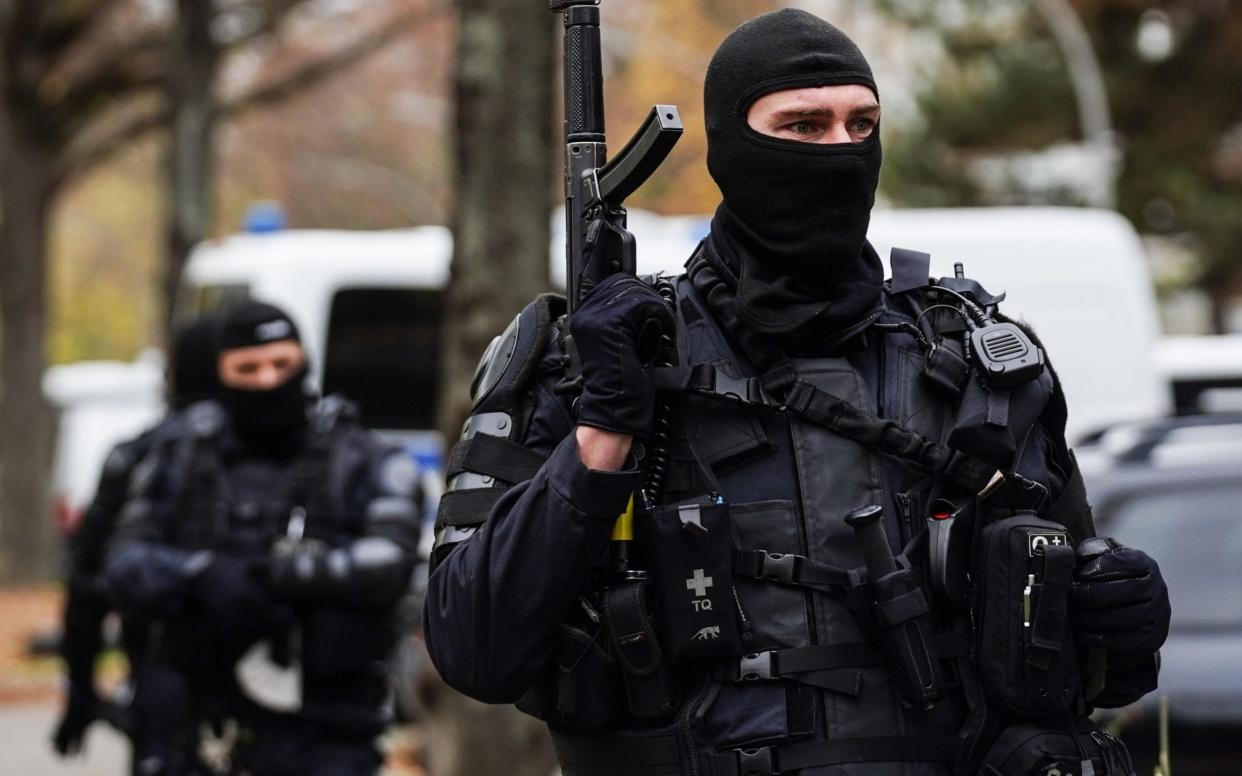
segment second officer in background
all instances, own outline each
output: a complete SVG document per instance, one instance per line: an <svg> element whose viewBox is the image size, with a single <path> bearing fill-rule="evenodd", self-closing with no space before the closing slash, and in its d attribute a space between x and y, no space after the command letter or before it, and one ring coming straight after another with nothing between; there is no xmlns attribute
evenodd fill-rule
<svg viewBox="0 0 1242 776"><path fill-rule="evenodd" d="M182 414L180 431L162 441L124 514L106 568L111 592L120 606L158 621L153 636L158 657L183 673L189 688L187 705L167 711L192 732L200 721L236 721L238 732L231 759L233 769L256 776L375 774L381 759L373 741L388 721L386 658L395 638L395 610L413 570L419 527L414 464L399 450L382 448L359 424L351 404L332 398L310 405L304 386L309 367L295 324L281 309L253 301L232 311L222 324L218 366L222 401L195 405ZM153 773L185 773L197 759L198 737L192 736Z"/></svg>

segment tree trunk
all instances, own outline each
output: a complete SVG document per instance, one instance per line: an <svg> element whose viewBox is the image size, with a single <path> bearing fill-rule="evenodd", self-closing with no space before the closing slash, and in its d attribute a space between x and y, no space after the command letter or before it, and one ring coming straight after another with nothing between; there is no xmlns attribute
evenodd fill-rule
<svg viewBox="0 0 1242 776"><path fill-rule="evenodd" d="M211 37L210 28L214 13L212 4L195 0L179 0L177 17L172 36L168 88L171 122L167 161L170 197L166 219L166 244L162 283L165 342L172 342L172 318L186 260L193 247L207 237L214 217L214 178L215 156L214 133L218 120L214 89L221 51Z"/></svg>
<svg viewBox="0 0 1242 776"><path fill-rule="evenodd" d="M48 498L52 416L41 389L45 365L45 333L48 314L46 253L50 195L53 188L51 154L10 123L0 135L5 136L7 148L0 152L0 283L0 582L27 583L46 578L52 570L52 523Z"/></svg>
<svg viewBox="0 0 1242 776"><path fill-rule="evenodd" d="M470 406L469 385L478 359L490 341L529 300L549 288L549 251L552 186L559 157L553 106L556 41L559 17L526 0L462 0L456 73L455 178L456 205L452 221L455 243L450 282L446 292L440 410L441 426L449 442L455 439Z"/></svg>
<svg viewBox="0 0 1242 776"><path fill-rule="evenodd" d="M549 249L552 189L559 157L553 107L556 41L559 17L527 0L461 0L456 78L455 189L457 200L452 220L454 252L449 285L445 293L439 422L447 444L454 443L470 407L469 385L478 360L486 346L533 297L549 288ZM545 725L506 706L487 706L458 696L433 676L423 694L438 699L424 734L428 763L439 776L485 776L517 773L550 775L556 767ZM487 746L479 746L479 731L487 731Z"/></svg>

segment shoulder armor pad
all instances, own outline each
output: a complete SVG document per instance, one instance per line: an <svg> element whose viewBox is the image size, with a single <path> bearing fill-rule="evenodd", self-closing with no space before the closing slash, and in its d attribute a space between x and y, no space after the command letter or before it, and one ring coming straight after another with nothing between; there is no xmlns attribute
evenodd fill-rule
<svg viewBox="0 0 1242 776"><path fill-rule="evenodd" d="M310 427L313 434L321 434L326 433L343 424L358 424L360 417L360 412L356 403L338 394L332 394L317 401L309 412Z"/></svg>
<svg viewBox="0 0 1242 776"><path fill-rule="evenodd" d="M225 412L218 402L211 400L207 400L194 403L185 409L183 417L185 431L193 438L200 441L211 439L219 435L224 428L225 420Z"/></svg>
<svg viewBox="0 0 1242 776"><path fill-rule="evenodd" d="M553 338L555 321L566 312L565 298L557 294L543 294L530 303L516 316L503 333L494 339L485 352L476 370L472 385L473 413L493 411L510 412L529 387L537 365Z"/></svg>
<svg viewBox="0 0 1242 776"><path fill-rule="evenodd" d="M138 463L138 458L133 451L131 442L125 442L115 445L105 459L102 472L105 477L114 478L125 476Z"/></svg>
<svg viewBox="0 0 1242 776"><path fill-rule="evenodd" d="M933 280L930 276L931 254L904 248L893 247L890 253L891 279L889 285L891 293L899 294L933 285L964 295L980 306L985 308L995 306L1005 299L1005 293L996 295L986 291L978 281L965 277L945 277Z"/></svg>
<svg viewBox="0 0 1242 776"><path fill-rule="evenodd" d="M411 497L418 492L420 473L418 466L403 449L391 448L383 452L376 464L374 472L375 485L380 495Z"/></svg>

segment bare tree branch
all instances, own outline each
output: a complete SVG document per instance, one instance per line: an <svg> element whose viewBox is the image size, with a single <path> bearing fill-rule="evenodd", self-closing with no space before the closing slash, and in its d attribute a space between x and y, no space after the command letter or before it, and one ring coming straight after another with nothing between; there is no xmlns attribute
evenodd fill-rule
<svg viewBox="0 0 1242 776"><path fill-rule="evenodd" d="M40 46L42 51L49 55L49 70L53 68L58 61L81 40L89 36L89 31L97 24L108 16L113 7L117 6L122 0L91 0L87 2L54 6L44 2L45 11L40 38Z"/></svg>
<svg viewBox="0 0 1242 776"><path fill-rule="evenodd" d="M123 92L150 85L153 78L157 81L164 69L162 61L166 57L169 43L169 30L154 27L135 35L130 39L103 52L92 60L89 67L70 79L63 100L71 112L81 102L95 100L101 93L121 97ZM151 63L146 67L136 64L136 60L142 63ZM158 58L159 64L151 62Z"/></svg>
<svg viewBox="0 0 1242 776"><path fill-rule="evenodd" d="M152 131L168 127L172 114L166 103L161 103L156 107L137 112L108 129L87 140L71 143L62 153L56 166L55 179L58 183L69 178L78 176L109 160L128 147L130 142Z"/></svg>
<svg viewBox="0 0 1242 776"><path fill-rule="evenodd" d="M436 0L427 5L398 14L377 25L374 29L336 50L310 60L221 103L219 109L222 118L231 119L257 108L273 105L320 84L332 76L363 60L387 44L423 23L433 20L450 8L448 0ZM169 125L171 113L166 103L148 110L136 112L127 118L79 143L71 144L61 157L57 172L58 179L79 175L110 159L126 147L127 141Z"/></svg>
<svg viewBox="0 0 1242 776"><path fill-rule="evenodd" d="M428 5L401 13L378 25L375 29L333 52L311 60L222 103L221 110L225 116L231 118L254 108L282 101L302 91L318 85L332 76L364 59L396 38L400 37L419 25L433 19L448 8L445 2L435 2Z"/></svg>

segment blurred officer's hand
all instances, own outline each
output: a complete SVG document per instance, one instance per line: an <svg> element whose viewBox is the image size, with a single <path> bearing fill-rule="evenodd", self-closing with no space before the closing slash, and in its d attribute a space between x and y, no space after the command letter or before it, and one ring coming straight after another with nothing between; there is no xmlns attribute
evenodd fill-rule
<svg viewBox="0 0 1242 776"><path fill-rule="evenodd" d="M57 753L62 756L78 755L82 750L82 744L86 730L96 717L96 707L98 700L93 690L88 688L84 689L71 685L68 693L65 711L55 730L52 743Z"/></svg>

